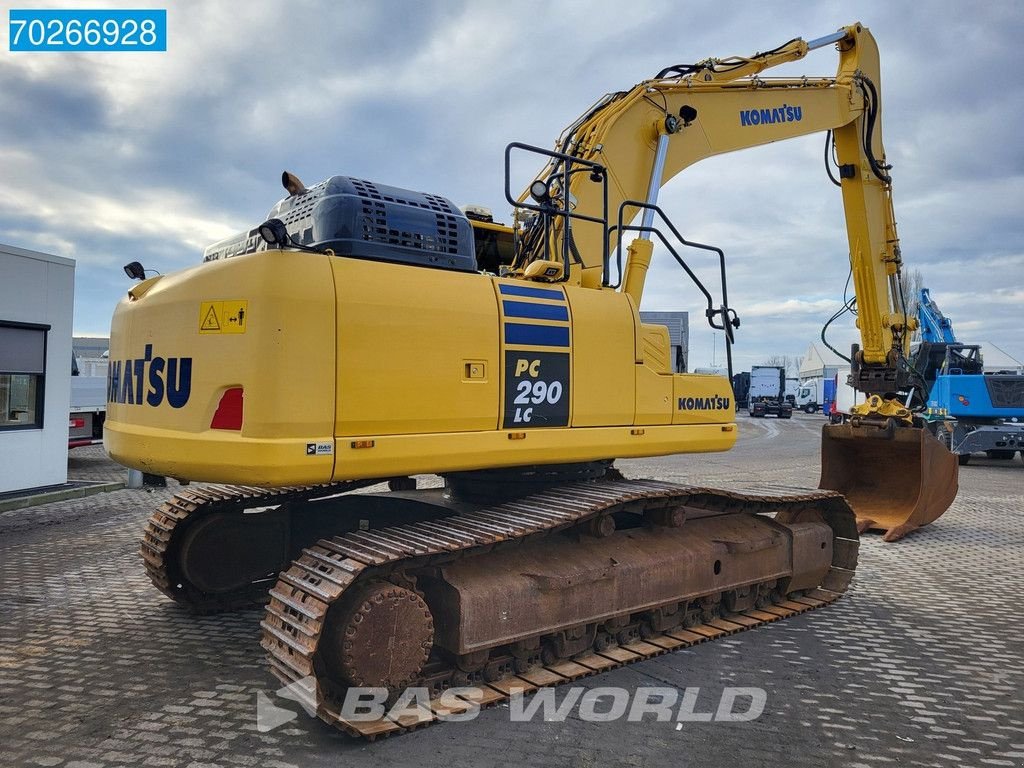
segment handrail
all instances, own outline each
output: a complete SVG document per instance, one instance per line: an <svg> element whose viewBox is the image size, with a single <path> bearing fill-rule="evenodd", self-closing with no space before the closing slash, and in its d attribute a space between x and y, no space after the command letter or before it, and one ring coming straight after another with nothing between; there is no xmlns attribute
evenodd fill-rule
<svg viewBox="0 0 1024 768"><path fill-rule="evenodd" d="M656 235L705 297L707 302L706 317L710 327L717 330L723 330L725 335L728 375L731 382L733 374L731 347L734 342L734 329L740 327L740 321L735 311L728 306L726 265L724 251L718 247L687 240L672 223L662 209L655 204L632 200L625 200L620 204L617 219L617 224L609 229L609 234L613 231L617 233L616 264L619 282L612 287L619 287L622 276L622 236L625 231L644 232ZM720 274L722 293L722 303L716 310L712 295L659 229L652 225L623 225L625 208L635 208L658 215L678 242L684 246L716 253L719 258ZM715 316L721 316L721 324L716 324L714 320Z"/></svg>
<svg viewBox="0 0 1024 768"><path fill-rule="evenodd" d="M513 141L505 148L505 198L513 207L537 212L541 215L544 228L544 247L546 252L550 245L550 226L552 217L563 217L565 221L562 234L563 282L570 278L570 255L573 248L571 237L571 221L575 219L602 225L604 276L608 271L609 250L607 170L602 164L563 153ZM531 203L513 198L511 190L511 154L514 149L535 153L556 161L555 168L561 165L561 170L549 176L546 180L537 179L546 184L548 191L554 179L559 179L563 202L562 206L555 205L556 197L550 197L544 202ZM572 175L583 170L589 170L593 182L602 182L603 208L601 217L574 212L571 207L570 180Z"/></svg>

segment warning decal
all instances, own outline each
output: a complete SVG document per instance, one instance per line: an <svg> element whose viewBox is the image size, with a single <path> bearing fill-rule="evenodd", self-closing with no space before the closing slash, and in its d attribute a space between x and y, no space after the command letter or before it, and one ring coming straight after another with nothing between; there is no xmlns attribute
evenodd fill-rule
<svg viewBox="0 0 1024 768"><path fill-rule="evenodd" d="M223 300L221 301L205 301L201 303L199 315L199 334L240 334L245 332L248 321L247 300Z"/></svg>
<svg viewBox="0 0 1024 768"><path fill-rule="evenodd" d="M219 321L216 312L216 307L211 304L207 310L200 326L200 331L214 331L219 332L221 329Z"/></svg>

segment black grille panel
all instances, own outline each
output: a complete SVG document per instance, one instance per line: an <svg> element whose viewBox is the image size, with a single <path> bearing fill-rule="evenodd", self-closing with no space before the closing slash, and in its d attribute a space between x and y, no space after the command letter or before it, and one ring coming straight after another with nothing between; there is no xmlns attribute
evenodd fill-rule
<svg viewBox="0 0 1024 768"><path fill-rule="evenodd" d="M384 185L353 177L335 176L310 188L304 193L283 199L269 215L281 219L291 234L302 244L332 250L338 255L467 271L477 270L472 229L463 212L444 197Z"/></svg>
<svg viewBox="0 0 1024 768"><path fill-rule="evenodd" d="M993 407L1006 408L1024 408L1024 376L1014 375L991 375L984 378Z"/></svg>
<svg viewBox="0 0 1024 768"><path fill-rule="evenodd" d="M335 176L309 188L303 193L282 199L270 212L267 218L279 218L285 225L288 232L299 244L330 250L341 256L464 271L477 271L472 227L463 212L444 197L387 186L351 177ZM256 230L254 229L207 247L204 260L229 257L266 249Z"/></svg>
<svg viewBox="0 0 1024 768"><path fill-rule="evenodd" d="M352 188L361 201L362 220L360 229L363 240L445 254L458 254L460 250L460 230L457 219L463 214L446 199L433 195L408 192L387 187L388 194L371 182L359 179L349 178ZM416 216L417 232L394 220L408 223L409 218L402 208L411 208L434 212L434 231L422 231L422 225L428 221L426 216ZM397 216L388 215L397 211Z"/></svg>

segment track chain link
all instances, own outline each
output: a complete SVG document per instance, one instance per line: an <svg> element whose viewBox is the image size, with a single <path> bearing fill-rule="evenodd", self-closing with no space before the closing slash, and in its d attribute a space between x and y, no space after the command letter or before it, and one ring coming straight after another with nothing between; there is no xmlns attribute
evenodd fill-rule
<svg viewBox="0 0 1024 768"><path fill-rule="evenodd" d="M316 679L310 703L320 718L354 736L372 739L427 725L453 712L451 703L432 699L429 711L420 708L393 719L386 717L371 722L347 720L338 710L343 692L325 677L316 656L329 608L355 583L458 557L464 557L585 524L592 518L621 509L655 508L677 503L717 510L723 514L776 513L780 520L797 520L812 504L834 531L832 566L818 588L804 594L786 596L761 609L744 611L684 629L673 630L503 677L495 682L479 682L483 698L474 705L489 706L509 698L516 691L563 683L817 608L836 600L848 587L856 566L859 543L853 514L841 495L830 491L753 494L651 481L600 481L562 486L513 501L447 518L331 537L309 547L280 575L270 594L261 628L272 672L283 684L301 687ZM426 688L443 676L435 672L421 682Z"/></svg>

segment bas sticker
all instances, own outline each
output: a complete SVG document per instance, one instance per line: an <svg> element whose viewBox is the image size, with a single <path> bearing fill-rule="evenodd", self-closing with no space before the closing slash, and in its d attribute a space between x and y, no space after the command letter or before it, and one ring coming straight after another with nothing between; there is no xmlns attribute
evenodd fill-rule
<svg viewBox="0 0 1024 768"><path fill-rule="evenodd" d="M306 444L306 455L310 456L319 455L333 455L333 443L329 442L312 442Z"/></svg>
<svg viewBox="0 0 1024 768"><path fill-rule="evenodd" d="M221 301L207 301L201 302L199 317L199 334L238 334L245 333L248 320L247 300L225 300Z"/></svg>

